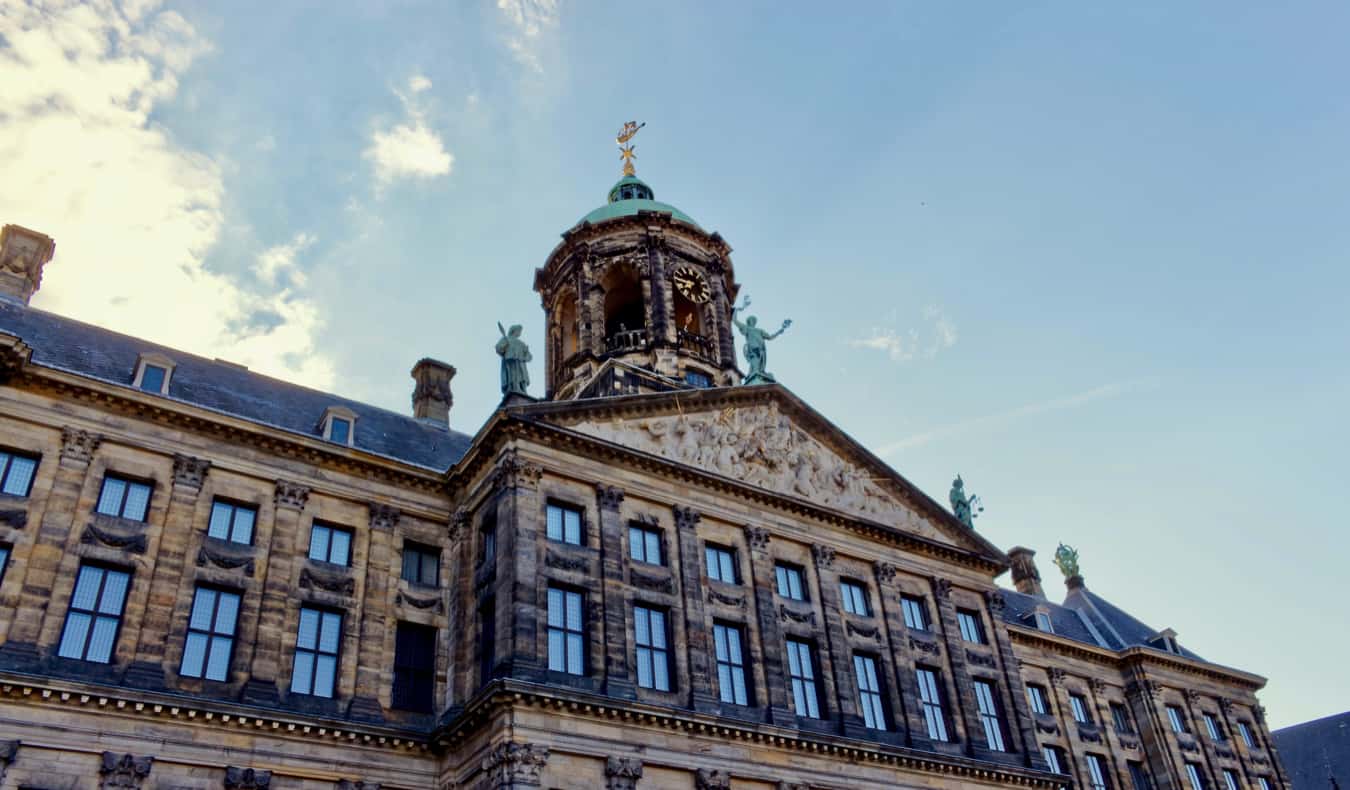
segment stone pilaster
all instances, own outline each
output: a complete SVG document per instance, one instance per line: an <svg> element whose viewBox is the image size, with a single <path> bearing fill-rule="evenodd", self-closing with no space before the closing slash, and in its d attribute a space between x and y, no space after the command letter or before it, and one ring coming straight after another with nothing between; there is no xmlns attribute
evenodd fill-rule
<svg viewBox="0 0 1350 790"><path fill-rule="evenodd" d="M852 659L849 642L844 628L838 576L834 569L835 549L815 543L811 548L819 586L818 594L825 627L825 644L819 645L823 665L827 657L831 672L832 684L834 688L832 696L838 706L841 731L848 735L861 737L867 733L859 708L859 694L852 667ZM825 675L825 667L821 666L821 675Z"/></svg>
<svg viewBox="0 0 1350 790"><path fill-rule="evenodd" d="M897 570L895 566L878 560L873 567L879 593L880 613L884 620L890 655L894 663L898 687L890 690L895 729L905 732L907 745L917 748L929 748L930 744L917 686L916 667L900 605L901 590L896 583Z"/></svg>
<svg viewBox="0 0 1350 790"><path fill-rule="evenodd" d="M681 575L681 588L684 604L685 627L690 694L690 706L697 711L716 714L720 707L719 699L713 692L711 679L715 671L712 658L714 651L710 635L712 626L707 620L702 573L704 559L696 528L700 518L698 511L682 506L674 506L673 513Z"/></svg>
<svg viewBox="0 0 1350 790"><path fill-rule="evenodd" d="M388 609L391 586L396 586L401 570L397 560L393 532L401 516L397 508L378 503L369 503L369 543L365 568L364 598L360 612L352 612L352 618L359 617L360 635L357 659L355 695L349 708L349 715L360 720L380 723L384 721L381 693L386 685L383 675L392 657L385 649L387 632L393 627Z"/></svg>
<svg viewBox="0 0 1350 790"><path fill-rule="evenodd" d="M509 675L520 679L537 680L546 664L539 655L538 631L542 617L538 595L538 545L542 532L543 509L538 496L538 484L542 474L541 467L527 461L512 449L501 460L495 472L494 486L502 493L498 500L497 567L502 578L497 583L498 644L510 644ZM500 628L504 622L508 630Z"/></svg>
<svg viewBox="0 0 1350 790"><path fill-rule="evenodd" d="M650 285L651 313L651 339L655 347L675 345L676 337L676 329L673 317L673 297L666 274L665 248L666 244L663 229L652 227L647 230L644 243Z"/></svg>
<svg viewBox="0 0 1350 790"><path fill-rule="evenodd" d="M99 771L100 790L110 790L114 788L141 788L144 781L149 775L153 766L154 758L149 756L138 756L104 751L102 755Z"/></svg>
<svg viewBox="0 0 1350 790"><path fill-rule="evenodd" d="M949 700L952 711L953 724L959 718L965 729L965 752L974 755L978 749L988 752L988 747L975 703L975 693L965 654L955 607L951 597L951 581L944 578L933 578L934 596L951 673L952 683L957 691L955 697Z"/></svg>
<svg viewBox="0 0 1350 790"><path fill-rule="evenodd" d="M1214 743L1210 737L1204 721L1200 704L1201 695L1193 689L1187 689L1184 693L1186 711L1193 730L1194 739L1200 750L1199 759L1192 760L1204 768L1206 785L1223 788L1224 784L1218 766L1218 758L1214 750Z"/></svg>
<svg viewBox="0 0 1350 790"><path fill-rule="evenodd" d="M609 756L606 763L606 790L636 790L637 784L643 773L643 765L641 759L623 757Z"/></svg>
<svg viewBox="0 0 1350 790"><path fill-rule="evenodd" d="M1115 758L1123 753L1119 735L1115 728L1114 721L1106 695L1107 685L1101 678L1089 678L1089 685L1091 692L1090 701L1095 714L1098 734L1102 741L1101 745L1111 756L1107 761L1115 779L1111 781L1112 786L1131 787L1131 781L1124 760Z"/></svg>
<svg viewBox="0 0 1350 790"><path fill-rule="evenodd" d="M291 584L292 572L301 543L299 537L302 515L310 494L309 487L278 479L274 493L274 523L270 532L271 540L262 587L262 597L252 659L250 663L250 677L242 691L242 700L255 704L276 704L279 700L280 669L286 635L284 631L287 608L295 604Z"/></svg>
<svg viewBox="0 0 1350 790"><path fill-rule="evenodd" d="M768 721L783 726L796 726L796 716L791 706L784 661L785 639L776 605L774 561L769 551L770 533L762 527L748 526L744 528L751 567L751 583L759 627L768 705Z"/></svg>
<svg viewBox="0 0 1350 790"><path fill-rule="evenodd" d="M477 686L478 667L472 656L478 630L473 620L476 609L473 599L474 566L471 535L472 515L467 508L461 507L453 511L448 528L449 548L447 554L447 583L451 586L448 613L449 628L442 629L439 638L445 655L450 658L443 709L455 711Z"/></svg>
<svg viewBox="0 0 1350 790"><path fill-rule="evenodd" d="M481 763L481 769L488 778L487 790L519 790L539 787L541 783L540 774L548 759L549 749L543 746L519 742L504 742L494 747Z"/></svg>
<svg viewBox="0 0 1350 790"><path fill-rule="evenodd" d="M1126 684L1126 699L1132 711L1149 764L1150 772L1161 790L1188 787L1188 783L1183 783L1181 757L1166 715L1161 688L1146 678L1136 677Z"/></svg>
<svg viewBox="0 0 1350 790"><path fill-rule="evenodd" d="M1023 765L1039 770L1048 770L1036 736L1035 723L1027 699L1026 685L1019 669L1020 663L1014 652L1006 622L1002 619L1006 601L999 590L989 590L985 595L989 616L990 629L989 636L999 656L1004 678L1005 703L1009 718L1009 739L1015 738L1023 757Z"/></svg>
<svg viewBox="0 0 1350 790"><path fill-rule="evenodd" d="M20 740L6 740L0 742L0 785L3 785L6 773L9 767L14 761L17 755L20 744Z"/></svg>
<svg viewBox="0 0 1350 790"><path fill-rule="evenodd" d="M620 510L625 493L619 488L598 483L596 487L601 571L601 596L603 608L604 658L604 692L611 696L628 699L635 699L634 677L629 665L627 646L627 616L625 596L623 540L624 527Z"/></svg>
<svg viewBox="0 0 1350 790"><path fill-rule="evenodd" d="M705 332L713 341L717 347L719 367L724 371L735 367L734 341L729 322L731 308L729 297L724 288L725 264L721 258L716 257L709 260L705 267L708 277L711 296L710 301L712 318L709 327Z"/></svg>

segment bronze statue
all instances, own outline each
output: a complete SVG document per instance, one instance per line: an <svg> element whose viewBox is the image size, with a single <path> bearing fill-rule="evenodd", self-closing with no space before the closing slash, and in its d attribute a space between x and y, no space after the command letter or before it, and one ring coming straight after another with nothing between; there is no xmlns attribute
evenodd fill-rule
<svg viewBox="0 0 1350 790"><path fill-rule="evenodd" d="M1066 579L1081 575L1078 563L1078 551L1067 545L1060 542L1054 556L1054 562Z"/></svg>
<svg viewBox="0 0 1350 790"><path fill-rule="evenodd" d="M973 521L984 509L977 495L972 494L967 497L964 492L964 483L959 473L952 484L949 498L954 515L966 526L973 529Z"/></svg>
<svg viewBox="0 0 1350 790"><path fill-rule="evenodd" d="M528 396L528 387L530 383L527 364L533 359L528 346L520 337L522 330L522 325L512 325L508 333L499 322L498 327L502 334L495 347L496 353L502 357L500 372L501 390L504 396L515 394Z"/></svg>
<svg viewBox="0 0 1350 790"><path fill-rule="evenodd" d="M743 352L749 366L749 372L742 383L749 385L776 382L775 378L765 370L767 352L766 343L778 337L790 327L792 320L785 320L778 331L769 333L757 326L757 317L751 316L743 323L737 318L737 314L751 305L748 295L744 304L733 309L732 318L734 324L744 337Z"/></svg>

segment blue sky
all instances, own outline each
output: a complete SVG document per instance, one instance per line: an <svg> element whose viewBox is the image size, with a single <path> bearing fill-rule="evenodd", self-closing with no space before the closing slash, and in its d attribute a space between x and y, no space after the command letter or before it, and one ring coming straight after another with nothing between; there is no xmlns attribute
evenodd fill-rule
<svg viewBox="0 0 1350 790"><path fill-rule="evenodd" d="M784 14L780 3L439 3L0 3L0 218L53 234L58 246L37 305L406 412L412 362L428 355L456 364L454 426L472 433L497 403L496 322L522 322L538 349L543 319L531 278L563 231L602 200L620 170L613 134L630 117L649 124L636 139L638 173L666 200L731 241L736 274L764 322L795 321L770 350L770 368L787 385L941 501L957 471L988 504L978 528L998 545L1036 548L1053 597L1063 593L1049 558L1058 540L1077 546L1089 586L1208 658L1269 676L1264 699L1276 727L1350 708L1350 682L1339 663L1349 649L1343 480L1347 430L1350 207L1348 6L1337 3L1265 4L885 3Z"/></svg>

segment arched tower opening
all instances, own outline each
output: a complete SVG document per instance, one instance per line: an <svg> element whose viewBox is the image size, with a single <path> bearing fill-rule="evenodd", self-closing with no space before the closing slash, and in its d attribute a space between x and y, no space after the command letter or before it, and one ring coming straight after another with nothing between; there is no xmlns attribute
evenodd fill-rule
<svg viewBox="0 0 1350 790"><path fill-rule="evenodd" d="M647 342L646 309L641 278L635 268L628 264L612 265L603 280L604 302L605 352L614 352L645 347Z"/></svg>

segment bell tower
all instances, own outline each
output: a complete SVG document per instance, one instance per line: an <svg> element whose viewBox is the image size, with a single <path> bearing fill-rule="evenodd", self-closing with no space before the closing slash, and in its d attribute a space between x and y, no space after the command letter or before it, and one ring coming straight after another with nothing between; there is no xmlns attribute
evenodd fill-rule
<svg viewBox="0 0 1350 790"><path fill-rule="evenodd" d="M560 400L696 387L730 386L738 382L731 313L739 286L735 283L728 245L718 233L706 233L692 218L670 205L655 200L654 190L634 174L632 138L641 127L630 121L618 136L625 174L609 191L607 203L586 215L568 231L535 275L534 288L540 295L546 315L546 398Z"/></svg>

